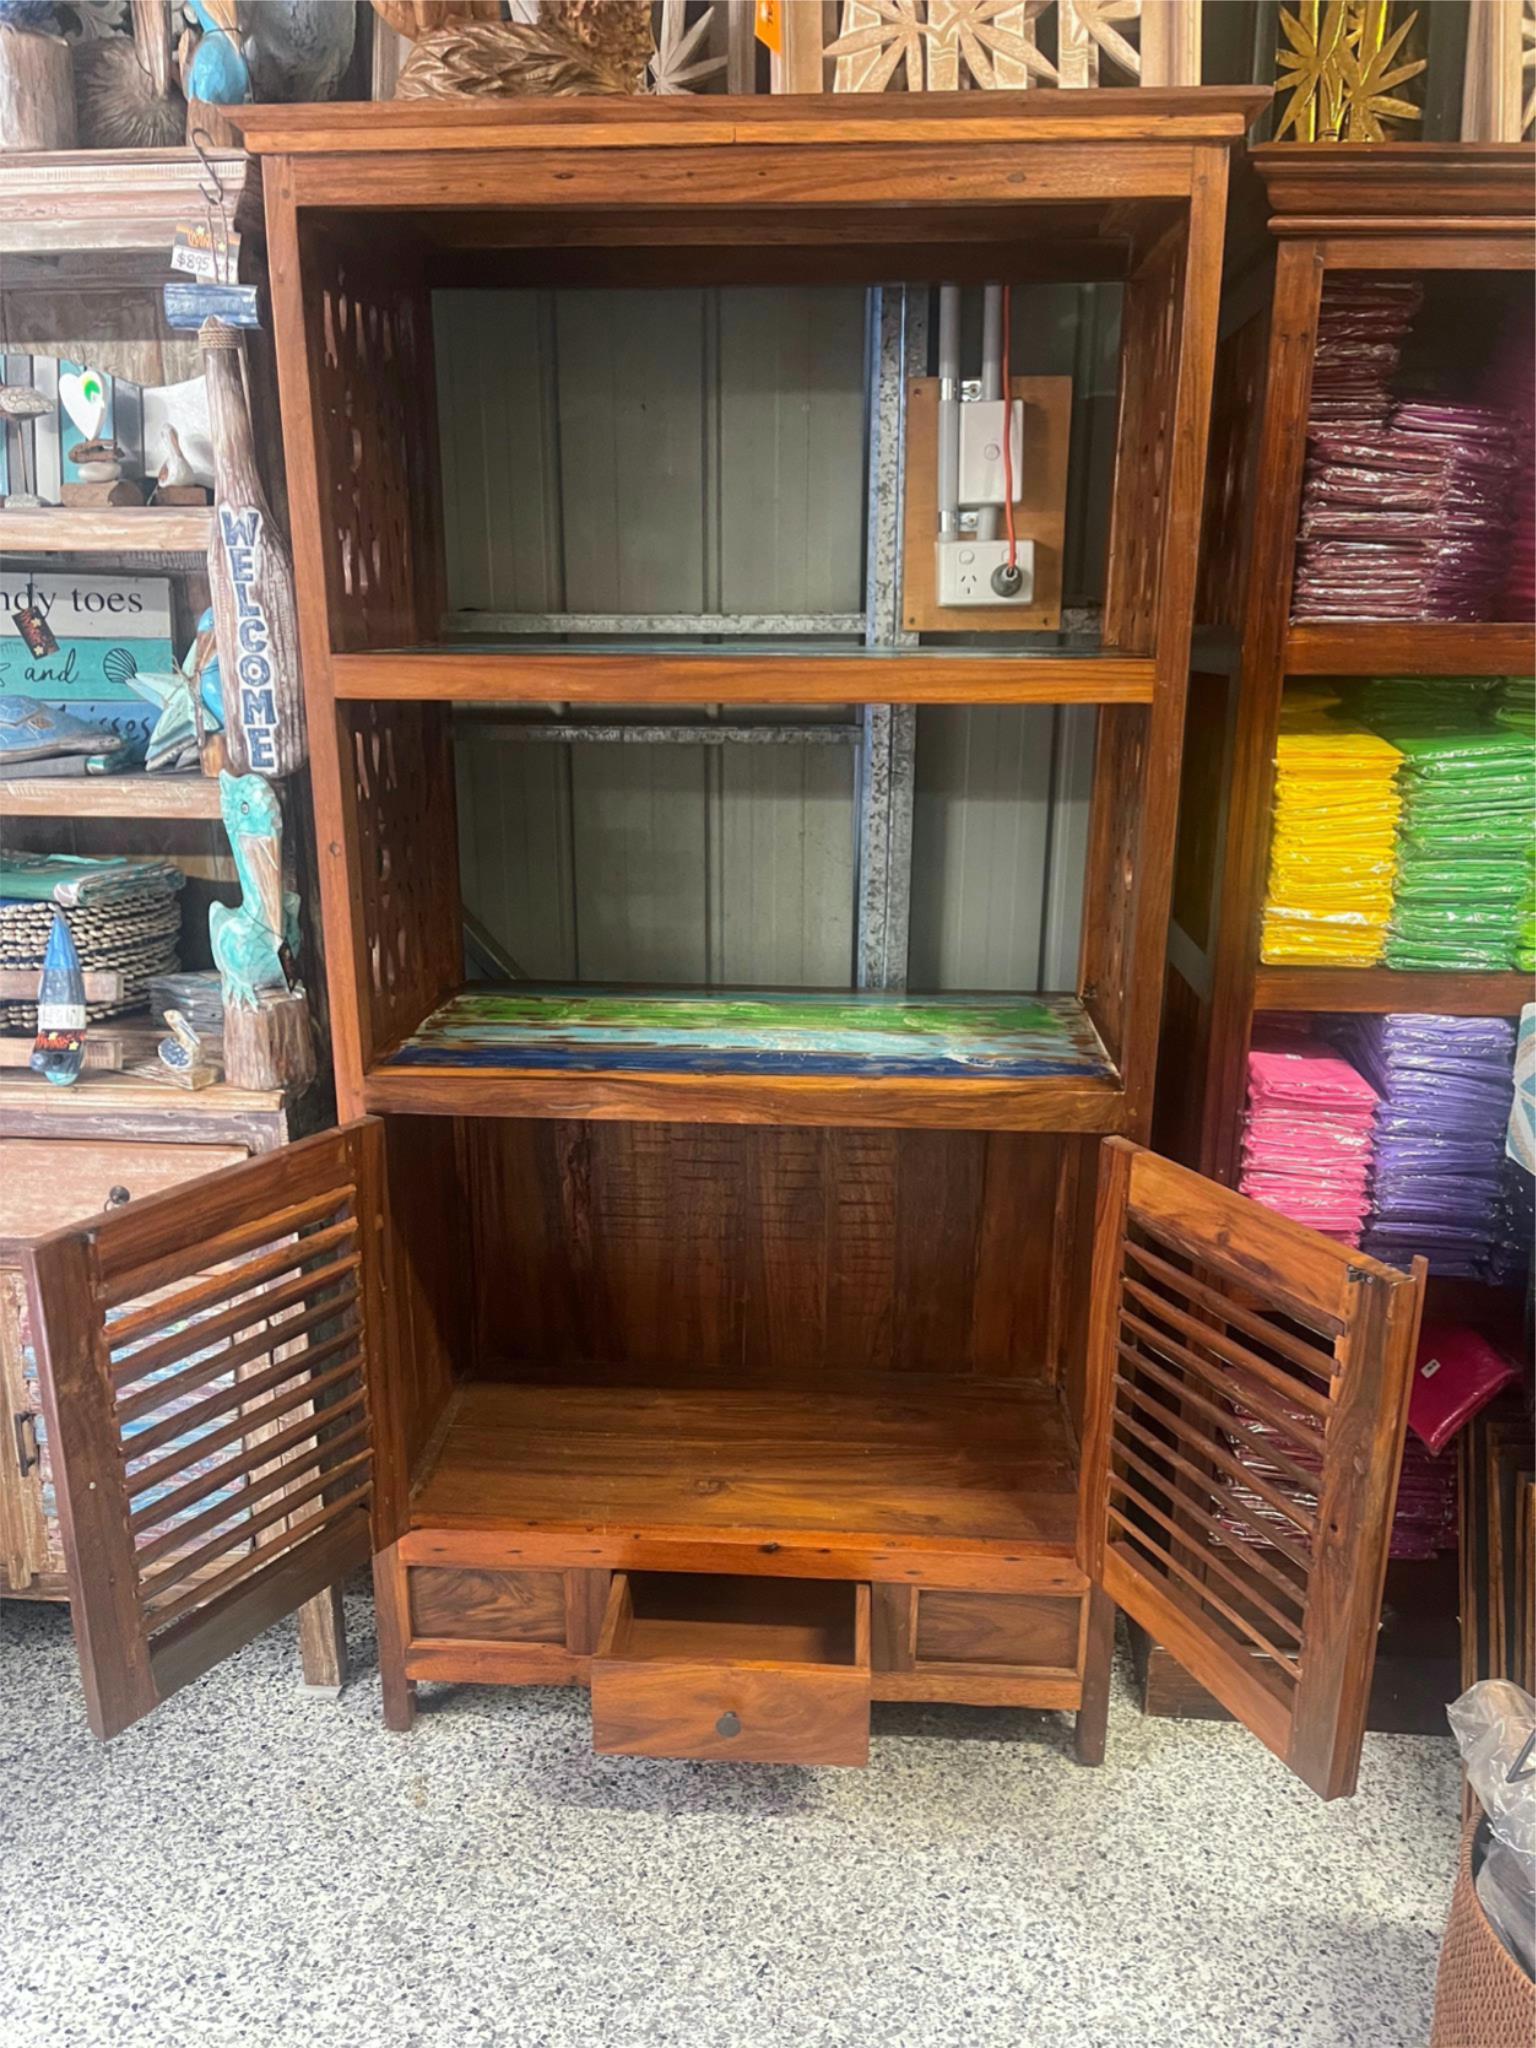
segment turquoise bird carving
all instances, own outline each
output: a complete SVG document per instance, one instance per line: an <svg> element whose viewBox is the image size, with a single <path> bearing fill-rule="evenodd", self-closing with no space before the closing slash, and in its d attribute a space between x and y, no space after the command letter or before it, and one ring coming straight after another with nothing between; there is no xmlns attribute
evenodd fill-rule
<svg viewBox="0 0 1536 2048"><path fill-rule="evenodd" d="M234 776L225 771L220 777L221 814L240 879L241 899L238 909L215 903L209 913L210 942L226 1007L256 1008L262 990L286 990L293 986L288 964L297 953L299 938L299 897L282 886L282 816L276 790L258 774Z"/></svg>
<svg viewBox="0 0 1536 2048"><path fill-rule="evenodd" d="M218 18L219 12L228 14L233 27L233 13L227 4L220 9L206 0L187 0L187 6L203 32L184 60L182 70L183 89L187 98L222 105L240 104L253 98L250 68L230 29Z"/></svg>

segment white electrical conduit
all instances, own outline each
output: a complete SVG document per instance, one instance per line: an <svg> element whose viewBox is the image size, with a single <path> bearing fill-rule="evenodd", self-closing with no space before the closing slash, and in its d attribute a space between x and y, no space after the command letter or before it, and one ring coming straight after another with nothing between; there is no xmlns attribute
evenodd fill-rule
<svg viewBox="0 0 1536 2048"><path fill-rule="evenodd" d="M938 367L939 385L937 424L937 495L939 538L948 540L959 535L959 514L960 288L955 285L940 286Z"/></svg>

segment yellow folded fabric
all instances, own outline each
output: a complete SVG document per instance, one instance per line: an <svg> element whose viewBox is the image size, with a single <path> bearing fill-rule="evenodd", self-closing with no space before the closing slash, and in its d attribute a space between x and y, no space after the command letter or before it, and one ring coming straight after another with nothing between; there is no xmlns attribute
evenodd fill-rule
<svg viewBox="0 0 1536 2048"><path fill-rule="evenodd" d="M1325 689L1308 688L1288 694L1282 709L1277 746L1274 820L1268 886L1261 930L1261 956L1266 963L1371 966L1381 960L1392 909L1396 868L1399 750L1377 734L1330 712L1337 699Z"/></svg>

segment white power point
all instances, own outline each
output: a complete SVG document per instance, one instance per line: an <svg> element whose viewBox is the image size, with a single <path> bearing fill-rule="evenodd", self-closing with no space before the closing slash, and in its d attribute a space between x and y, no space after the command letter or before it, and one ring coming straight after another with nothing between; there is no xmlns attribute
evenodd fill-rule
<svg viewBox="0 0 1536 2048"><path fill-rule="evenodd" d="M1005 501L1005 476L1002 444L1005 403L1000 399L972 401L959 406L960 444L958 495L960 504L967 506L1003 505ZM1023 473L1023 400L1010 401L1011 458L1015 503L1020 496Z"/></svg>
<svg viewBox="0 0 1536 2048"><path fill-rule="evenodd" d="M1022 573L1017 590L1008 595L993 586L993 573L1006 567L1010 553L1008 540L984 540L967 537L936 543L936 600L942 607L1023 606L1033 602L1034 550L1032 541L1019 540L1016 547L1017 569Z"/></svg>

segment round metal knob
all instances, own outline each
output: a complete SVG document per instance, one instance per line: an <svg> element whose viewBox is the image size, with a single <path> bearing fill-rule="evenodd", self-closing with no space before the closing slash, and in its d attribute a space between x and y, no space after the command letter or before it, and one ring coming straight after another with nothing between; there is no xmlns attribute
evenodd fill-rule
<svg viewBox="0 0 1536 2048"><path fill-rule="evenodd" d="M741 1721L736 1713L728 1710L719 1717L716 1724L716 1730L722 1737L733 1738L741 1732Z"/></svg>
<svg viewBox="0 0 1536 2048"><path fill-rule="evenodd" d="M115 1185L109 1190L105 1205L107 1209L127 1205L132 1199L130 1190L122 1185Z"/></svg>

